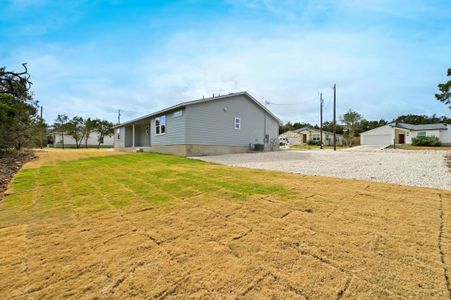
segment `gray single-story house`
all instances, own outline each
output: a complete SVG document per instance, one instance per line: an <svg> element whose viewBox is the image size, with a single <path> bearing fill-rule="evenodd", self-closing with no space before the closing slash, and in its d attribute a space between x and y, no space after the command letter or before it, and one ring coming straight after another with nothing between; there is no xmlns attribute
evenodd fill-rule
<svg viewBox="0 0 451 300"><path fill-rule="evenodd" d="M185 156L208 155L244 152L260 149L266 151L278 150L278 132L281 121L264 106L247 92L239 92L184 102L115 126L114 145L116 150L131 151L140 150L146 152L157 152Z"/></svg>

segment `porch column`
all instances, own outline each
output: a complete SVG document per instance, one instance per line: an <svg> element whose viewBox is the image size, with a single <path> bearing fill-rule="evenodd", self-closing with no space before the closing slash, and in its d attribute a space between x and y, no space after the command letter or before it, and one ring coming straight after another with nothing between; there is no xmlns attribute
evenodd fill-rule
<svg viewBox="0 0 451 300"><path fill-rule="evenodd" d="M133 124L132 127L132 147L135 147L135 124Z"/></svg>

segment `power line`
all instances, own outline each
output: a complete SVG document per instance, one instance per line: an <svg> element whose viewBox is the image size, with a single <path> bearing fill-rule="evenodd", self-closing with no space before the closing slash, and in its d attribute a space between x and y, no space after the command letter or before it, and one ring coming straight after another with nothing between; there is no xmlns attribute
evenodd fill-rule
<svg viewBox="0 0 451 300"><path fill-rule="evenodd" d="M310 100L301 102L291 103L276 103L268 101L265 101L265 104L268 105L297 105L306 103L310 102L317 101L316 99L314 100Z"/></svg>

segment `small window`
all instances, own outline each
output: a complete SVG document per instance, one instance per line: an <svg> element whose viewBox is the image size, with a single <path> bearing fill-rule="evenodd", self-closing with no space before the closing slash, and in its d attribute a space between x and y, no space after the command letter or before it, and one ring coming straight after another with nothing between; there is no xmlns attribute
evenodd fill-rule
<svg viewBox="0 0 451 300"><path fill-rule="evenodd" d="M312 140L315 141L319 141L320 139L320 134L313 134L312 136Z"/></svg>
<svg viewBox="0 0 451 300"><path fill-rule="evenodd" d="M426 137L426 132L422 131L424 132L417 132L417 137Z"/></svg>
<svg viewBox="0 0 451 300"><path fill-rule="evenodd" d="M234 127L235 129L240 130L241 128L241 119L239 117L235 117L234 122Z"/></svg>
<svg viewBox="0 0 451 300"><path fill-rule="evenodd" d="M179 117L183 115L183 111L181 110L177 111L176 110L173 114L173 117Z"/></svg>
<svg viewBox="0 0 451 300"><path fill-rule="evenodd" d="M155 119L155 134L158 135L165 134L166 130L166 116L164 115Z"/></svg>
<svg viewBox="0 0 451 300"><path fill-rule="evenodd" d="M120 137L121 131L119 127L117 130L117 138L119 141Z"/></svg>

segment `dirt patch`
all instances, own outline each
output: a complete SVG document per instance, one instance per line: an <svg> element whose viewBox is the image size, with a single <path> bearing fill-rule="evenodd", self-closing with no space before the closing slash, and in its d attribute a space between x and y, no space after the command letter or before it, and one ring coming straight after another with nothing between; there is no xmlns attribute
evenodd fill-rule
<svg viewBox="0 0 451 300"><path fill-rule="evenodd" d="M33 152L29 151L24 151L18 152L13 151L9 152L0 152L0 201L2 200L4 192L5 192L10 182L13 177L21 168L25 163L31 160L35 157Z"/></svg>

